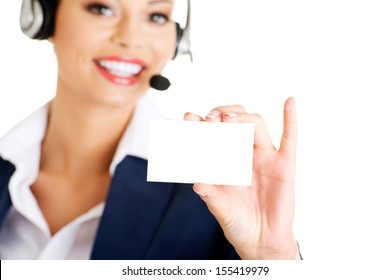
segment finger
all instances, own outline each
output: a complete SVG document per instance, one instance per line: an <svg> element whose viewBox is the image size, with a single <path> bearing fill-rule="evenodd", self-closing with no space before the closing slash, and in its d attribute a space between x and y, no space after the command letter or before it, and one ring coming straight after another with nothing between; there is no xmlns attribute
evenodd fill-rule
<svg viewBox="0 0 390 280"><path fill-rule="evenodd" d="M186 121L204 121L202 120L204 119L199 116L195 114L187 112L187 114L186 112L183 119Z"/></svg>
<svg viewBox="0 0 390 280"><path fill-rule="evenodd" d="M220 189L225 187L214 185L198 183L194 184L193 189L207 205L211 213L220 221L227 208L229 204L226 198L226 194Z"/></svg>
<svg viewBox="0 0 390 280"><path fill-rule="evenodd" d="M284 108L284 123L283 132L280 145L280 152L286 155L286 156L290 156L295 157L297 142L298 133L297 124L297 117L295 105L295 100L292 96L286 100Z"/></svg>
<svg viewBox="0 0 390 280"><path fill-rule="evenodd" d="M213 110L209 113L208 114L205 118L206 121L211 122L221 122L222 118L221 117L222 115L220 111L213 109L215 110Z"/></svg>
<svg viewBox="0 0 390 280"><path fill-rule="evenodd" d="M258 148L267 149L272 148L270 149L275 149L270 137L269 133L262 116L257 114L248 114L244 113L238 114L232 112L228 112L223 115L223 122L230 123L254 123L255 127L254 146Z"/></svg>
<svg viewBox="0 0 390 280"><path fill-rule="evenodd" d="M228 112L241 113L245 113L246 111L244 107L240 105L230 105L228 106L220 106L213 109L206 117L206 121L213 122L221 122L223 114L227 113Z"/></svg>

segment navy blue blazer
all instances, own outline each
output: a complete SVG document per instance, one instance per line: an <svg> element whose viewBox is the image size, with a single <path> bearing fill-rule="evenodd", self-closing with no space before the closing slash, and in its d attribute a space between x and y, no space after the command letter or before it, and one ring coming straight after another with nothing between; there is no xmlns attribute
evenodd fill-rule
<svg viewBox="0 0 390 280"><path fill-rule="evenodd" d="M219 225L214 217L208 210L206 204L192 191L192 185L182 184L146 182L147 161L133 156L127 156L117 167L113 176L104 211L100 221L93 247L91 259L228 259L240 259L234 249L226 239ZM10 197L8 186L11 177L15 170L14 164L0 158L0 231L12 203Z"/></svg>

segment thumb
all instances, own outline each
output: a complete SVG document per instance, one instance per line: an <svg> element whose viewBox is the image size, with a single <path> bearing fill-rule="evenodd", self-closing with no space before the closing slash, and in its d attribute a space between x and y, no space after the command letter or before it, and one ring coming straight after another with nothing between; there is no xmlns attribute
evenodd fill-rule
<svg viewBox="0 0 390 280"><path fill-rule="evenodd" d="M206 204L210 211L220 223L225 220L227 211L229 206L228 196L223 190L223 188L229 188L226 186L221 186L201 183L197 183L193 185L193 189L200 197Z"/></svg>

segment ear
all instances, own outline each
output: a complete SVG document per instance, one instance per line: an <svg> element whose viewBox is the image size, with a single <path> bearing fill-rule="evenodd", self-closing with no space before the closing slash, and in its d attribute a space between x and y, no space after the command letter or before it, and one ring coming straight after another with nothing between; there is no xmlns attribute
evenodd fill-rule
<svg viewBox="0 0 390 280"><path fill-rule="evenodd" d="M21 29L25 35L33 39L39 34L43 24L44 20L44 13L43 8L40 1L34 0L23 0L22 2L20 14L20 25Z"/></svg>
<svg viewBox="0 0 390 280"><path fill-rule="evenodd" d="M20 20L20 25L22 30L24 34L33 39L38 39L42 40L47 39L53 34L54 30L55 20L55 16L58 4L57 0L44 1L40 0L23 0L21 9Z"/></svg>

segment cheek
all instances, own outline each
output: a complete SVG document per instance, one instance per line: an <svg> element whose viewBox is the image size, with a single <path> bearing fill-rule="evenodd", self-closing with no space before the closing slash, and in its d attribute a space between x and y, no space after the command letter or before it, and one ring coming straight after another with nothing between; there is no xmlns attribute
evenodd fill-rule
<svg viewBox="0 0 390 280"><path fill-rule="evenodd" d="M59 28L57 30L53 39L54 44L62 48L68 47L70 50L81 49L90 49L96 44L97 38L93 35L97 33L93 31L85 25L80 24L76 25L77 24L70 24L65 26L63 25ZM77 32L74 31L77 30Z"/></svg>
<svg viewBox="0 0 390 280"><path fill-rule="evenodd" d="M54 48L60 65L64 70L70 67L74 73L77 68L83 69L90 66L93 57L96 52L96 48L101 45L101 41L99 33L93 32L88 26L80 24L76 27L72 22L69 25L58 30L53 39ZM77 29L77 32L73 31Z"/></svg>
<svg viewBox="0 0 390 280"><path fill-rule="evenodd" d="M71 5L64 5L62 9L57 14L55 30L53 38L53 42L57 51L63 55L71 56L73 54L82 52L83 53L92 53L98 44L99 36L101 36L101 32L99 33L94 30L90 20L85 18L85 14L78 9L76 9Z"/></svg>
<svg viewBox="0 0 390 280"><path fill-rule="evenodd" d="M60 69L65 71L69 75L77 75L76 71L77 72L84 71L84 70L91 60L88 55L88 50L92 53L93 44L88 44L88 42L84 42L81 37L79 39L75 37L72 38L67 36L59 36L54 43L54 48L58 61Z"/></svg>
<svg viewBox="0 0 390 280"><path fill-rule="evenodd" d="M176 47L176 32L170 32L170 34L164 37L166 38L163 39L158 41L154 41L153 44L153 48L156 56L156 60L162 63L158 63L161 65L165 65L168 61L172 59L174 55ZM167 38L172 38L171 40L167 40Z"/></svg>

